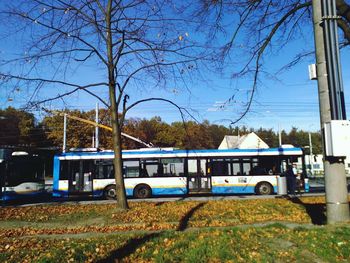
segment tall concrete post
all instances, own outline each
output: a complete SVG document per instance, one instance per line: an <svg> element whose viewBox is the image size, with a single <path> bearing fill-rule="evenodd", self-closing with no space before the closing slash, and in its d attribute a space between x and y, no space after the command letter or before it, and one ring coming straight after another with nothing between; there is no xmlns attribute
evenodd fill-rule
<svg viewBox="0 0 350 263"><path fill-rule="evenodd" d="M331 112L329 91L327 75L327 70L323 29L322 24L322 17L321 0L312 0L313 8L314 37L315 41L318 86L319 96L320 112L321 130L323 142L324 163L325 181L326 196L327 218L327 223L330 224L349 221L350 217L349 212L349 208L347 186L345 172L344 160L341 158L330 157L325 155L324 134L324 123L331 121Z"/></svg>

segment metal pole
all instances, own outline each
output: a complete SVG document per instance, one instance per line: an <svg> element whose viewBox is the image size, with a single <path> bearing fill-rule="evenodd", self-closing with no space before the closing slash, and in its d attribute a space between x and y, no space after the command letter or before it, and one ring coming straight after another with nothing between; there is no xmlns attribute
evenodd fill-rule
<svg viewBox="0 0 350 263"><path fill-rule="evenodd" d="M314 34L317 68L317 74L319 98L320 110L320 119L323 143L325 182L326 196L327 218L327 224L350 221L349 210L348 197L345 173L345 168L343 160L336 158L329 157L325 155L324 134L324 123L328 122L332 120L330 98L329 93L328 79L325 50L325 41L323 31L321 0L312 0L313 12Z"/></svg>
<svg viewBox="0 0 350 263"><path fill-rule="evenodd" d="M309 132L309 141L310 157L309 156L310 170L312 176L313 174L313 154L312 143L311 132Z"/></svg>
<svg viewBox="0 0 350 263"><path fill-rule="evenodd" d="M67 124L67 115L65 112L64 117L64 126L63 141L63 150L62 148L63 153L66 152L66 140Z"/></svg>
<svg viewBox="0 0 350 263"><path fill-rule="evenodd" d="M97 148L99 148L99 128L97 125L95 128L95 141L96 139L95 146ZM99 121L99 106L97 102L96 105L96 110L95 121L98 125Z"/></svg>
<svg viewBox="0 0 350 263"><path fill-rule="evenodd" d="M280 123L278 123L278 127L279 139L279 145L281 148L282 144L282 136L281 132Z"/></svg>

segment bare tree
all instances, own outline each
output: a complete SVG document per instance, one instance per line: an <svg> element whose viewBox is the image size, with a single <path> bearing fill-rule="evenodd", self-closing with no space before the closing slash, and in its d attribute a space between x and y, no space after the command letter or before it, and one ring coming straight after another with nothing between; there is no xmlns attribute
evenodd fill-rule
<svg viewBox="0 0 350 263"><path fill-rule="evenodd" d="M252 84L248 98L243 111L237 119L231 121L234 124L241 120L250 110L252 104L259 80L259 73L268 73L264 67L264 59L270 55L276 54L293 40L301 38L308 40L310 36L312 27L312 1L308 0L283 0L279 1L267 0L243 0L239 1L227 0L201 0L198 9L197 16L209 23L215 21L211 24L210 39L217 35L221 37L223 33L228 36L228 39L222 46L218 55L223 61L228 62L220 64L227 68L228 63L233 63L233 77L244 77L248 76L252 78ZM336 0L338 15L338 25L341 30L341 40L342 46L346 46L350 45L350 3L344 0ZM295 55L294 59L286 64L281 70L288 69L307 57L314 52L306 49ZM233 96L227 100L224 106L231 103L236 94L233 94Z"/></svg>
<svg viewBox="0 0 350 263"><path fill-rule="evenodd" d="M27 88L29 94L28 101L32 106L64 98L78 91L86 92L95 97L111 110L111 117L113 132L113 141L115 156L114 160L116 187L118 205L122 209L128 209L122 172L121 145L121 133L126 114L130 108L146 101L161 100L172 103L183 113L183 108L177 106L166 98L143 98L128 104L131 94L128 89L151 89L184 80L186 74L191 75L199 60L204 58L208 51L194 43L187 31L192 22L180 17L186 10L185 6L178 7L177 1L157 0L146 1L142 0L23 0L10 3L2 8L3 21L7 21L6 27L11 28L7 32L6 38L14 37L23 44L24 52L1 61L1 69L0 74L2 87L7 86ZM94 82L90 82L81 77L75 78L73 72L82 73L84 67L94 68L97 73ZM104 87L108 92L108 102L100 94Z"/></svg>

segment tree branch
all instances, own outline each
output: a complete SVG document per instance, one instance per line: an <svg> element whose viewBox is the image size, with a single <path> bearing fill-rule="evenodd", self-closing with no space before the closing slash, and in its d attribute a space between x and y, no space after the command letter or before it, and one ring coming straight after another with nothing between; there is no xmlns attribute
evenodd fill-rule
<svg viewBox="0 0 350 263"><path fill-rule="evenodd" d="M179 111L181 115L182 121L185 122L184 113L185 112L194 120L198 123L200 122L186 109L186 108L178 106L178 105L170 100L162 98L150 98L146 99L143 99L135 102L125 108L124 115L125 116L128 111L139 104L144 102L155 101L163 101L168 103L176 107Z"/></svg>

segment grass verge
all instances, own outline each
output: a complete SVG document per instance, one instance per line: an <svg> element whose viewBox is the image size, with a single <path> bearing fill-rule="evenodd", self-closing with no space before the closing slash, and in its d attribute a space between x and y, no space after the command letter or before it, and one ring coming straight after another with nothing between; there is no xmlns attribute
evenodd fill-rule
<svg viewBox="0 0 350 263"><path fill-rule="evenodd" d="M334 262L346 262L350 260L350 247L349 243L350 225L346 224L338 226L316 226L310 223L320 217L324 217L324 198L317 198L250 200L240 200L197 202L187 202L183 201L163 203L132 202L130 211L124 212L115 209L114 205L65 205L2 208L0 215L0 262L114 262L118 261L133 262ZM283 222L273 224L270 222Z"/></svg>

